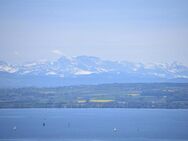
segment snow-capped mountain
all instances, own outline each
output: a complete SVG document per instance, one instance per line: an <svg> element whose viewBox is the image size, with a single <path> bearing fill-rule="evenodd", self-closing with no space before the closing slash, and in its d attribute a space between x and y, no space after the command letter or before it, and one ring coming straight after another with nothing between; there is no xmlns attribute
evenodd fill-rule
<svg viewBox="0 0 188 141"><path fill-rule="evenodd" d="M58 86L84 84L89 84L112 83L131 83L136 82L134 83L145 82L188 82L188 67L181 64L176 63L168 64L152 64L132 63L124 61L115 61L101 60L100 58L89 56L81 56L68 58L68 57L63 56L57 60L52 62L48 61L29 62L21 65L15 65L0 61L0 79L1 87L9 87L40 86Z"/></svg>
<svg viewBox="0 0 188 141"><path fill-rule="evenodd" d="M1 61L0 62L0 72L14 73L17 72L17 68L12 65L5 63L7 62Z"/></svg>

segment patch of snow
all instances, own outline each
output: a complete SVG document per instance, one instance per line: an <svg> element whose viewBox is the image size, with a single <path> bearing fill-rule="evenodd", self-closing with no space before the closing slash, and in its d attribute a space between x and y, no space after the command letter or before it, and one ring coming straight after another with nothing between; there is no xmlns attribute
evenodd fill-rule
<svg viewBox="0 0 188 141"><path fill-rule="evenodd" d="M77 70L74 74L77 75L88 75L94 73L94 72L86 70L78 69Z"/></svg>
<svg viewBox="0 0 188 141"><path fill-rule="evenodd" d="M22 74L27 74L32 72L28 70L27 70L21 73Z"/></svg>
<svg viewBox="0 0 188 141"><path fill-rule="evenodd" d="M23 66L27 67L31 67L37 65L37 63L28 63L30 64L26 64Z"/></svg>
<svg viewBox="0 0 188 141"><path fill-rule="evenodd" d="M99 73L104 72L108 72L108 70L104 68L97 68L97 72Z"/></svg>
<svg viewBox="0 0 188 141"><path fill-rule="evenodd" d="M56 73L52 71L48 72L47 71L46 75L56 75Z"/></svg>
<svg viewBox="0 0 188 141"><path fill-rule="evenodd" d="M144 64L144 68L147 69L151 69L155 68L155 65L151 63L147 64Z"/></svg>
<svg viewBox="0 0 188 141"><path fill-rule="evenodd" d="M6 72L13 73L17 72L18 69L15 68L10 66L0 66L0 71L5 71Z"/></svg>
<svg viewBox="0 0 188 141"><path fill-rule="evenodd" d="M172 73L177 73L179 71L176 69L169 69L168 71Z"/></svg>
<svg viewBox="0 0 188 141"><path fill-rule="evenodd" d="M174 77L179 78L188 78L188 76L186 75L177 75Z"/></svg>

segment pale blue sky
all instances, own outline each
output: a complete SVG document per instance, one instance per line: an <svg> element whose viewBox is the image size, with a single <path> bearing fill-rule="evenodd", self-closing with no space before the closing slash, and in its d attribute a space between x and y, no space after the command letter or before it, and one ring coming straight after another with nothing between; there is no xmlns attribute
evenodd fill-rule
<svg viewBox="0 0 188 141"><path fill-rule="evenodd" d="M58 58L62 55L69 56L88 55L97 56L106 59L125 60L135 62L142 62L146 63L151 62L165 62L169 63L175 61L177 61L188 65L188 0L0 0L0 59L15 63L30 61L34 60L45 59L49 60Z"/></svg>

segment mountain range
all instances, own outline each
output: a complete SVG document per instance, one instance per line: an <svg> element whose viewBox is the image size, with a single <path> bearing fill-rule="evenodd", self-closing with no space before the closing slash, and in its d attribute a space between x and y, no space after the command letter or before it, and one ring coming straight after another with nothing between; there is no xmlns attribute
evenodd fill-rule
<svg viewBox="0 0 188 141"><path fill-rule="evenodd" d="M53 61L43 61L29 62L17 65L8 63L0 60L0 88L11 87L54 87L70 85L96 84L109 83L146 83L165 82L180 83L184 83L188 82L188 67L179 63L175 62L171 64L153 64L133 63L125 61L114 61L104 60L97 57L90 56L86 56L68 57L63 56L57 60Z"/></svg>

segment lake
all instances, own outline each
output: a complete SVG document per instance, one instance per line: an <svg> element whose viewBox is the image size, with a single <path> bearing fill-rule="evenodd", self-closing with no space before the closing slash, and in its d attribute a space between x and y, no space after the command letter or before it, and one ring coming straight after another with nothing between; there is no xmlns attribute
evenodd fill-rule
<svg viewBox="0 0 188 141"><path fill-rule="evenodd" d="M107 109L0 109L0 141L184 141L188 140L188 110L162 109L112 109Z"/></svg>

